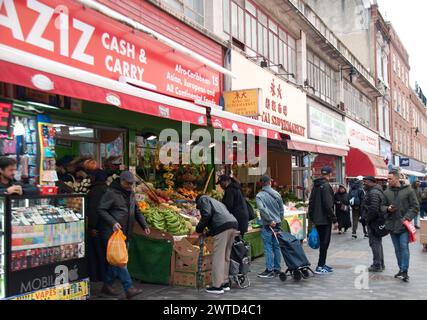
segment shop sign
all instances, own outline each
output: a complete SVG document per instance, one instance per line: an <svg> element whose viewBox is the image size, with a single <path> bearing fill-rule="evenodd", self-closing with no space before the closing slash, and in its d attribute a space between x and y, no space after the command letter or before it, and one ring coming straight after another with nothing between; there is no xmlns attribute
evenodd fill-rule
<svg viewBox="0 0 427 320"><path fill-rule="evenodd" d="M1 1L0 26L0 44L6 49L18 50L29 55L36 55L72 67L70 74L82 70L114 80L124 77L136 82L138 86L179 98L191 100L199 100L218 104L220 93L220 74L189 57L174 50L142 32L138 32L91 9L86 9L76 1L64 0L59 1L49 0L15 1ZM33 82L34 86L43 90L54 90L54 84L41 74L38 78L34 77Z"/></svg>
<svg viewBox="0 0 427 320"><path fill-rule="evenodd" d="M347 118L346 117L347 136L350 146L375 155L379 155L379 136L374 132L366 128Z"/></svg>
<svg viewBox="0 0 427 320"><path fill-rule="evenodd" d="M9 300L80 300L89 296L89 279L84 279L86 280L81 281L57 286L33 292L9 298Z"/></svg>
<svg viewBox="0 0 427 320"><path fill-rule="evenodd" d="M309 122L310 128L309 130L310 138L322 141L339 145L347 145L346 130L346 125L344 121L335 118L313 107L309 107Z"/></svg>
<svg viewBox="0 0 427 320"><path fill-rule="evenodd" d="M400 167L409 167L410 165L410 159L408 158L400 158Z"/></svg>
<svg viewBox="0 0 427 320"><path fill-rule="evenodd" d="M225 92L223 93L224 99L225 111L240 115L251 117L258 116L260 113L259 107L261 106L262 102L262 94L260 89L251 89L249 90L241 90Z"/></svg>
<svg viewBox="0 0 427 320"><path fill-rule="evenodd" d="M10 124L11 118L12 104L10 103L0 102L0 133L7 134L9 133Z"/></svg>
<svg viewBox="0 0 427 320"><path fill-rule="evenodd" d="M232 80L232 90L245 90L248 88L258 88L262 91L263 100L259 107L260 116L257 118L264 122L275 125L280 126L285 132L296 135L306 137L307 119L307 111L306 94L301 90L281 79L275 76L270 72L261 68L251 61L236 51L232 51L232 70L237 78Z"/></svg>
<svg viewBox="0 0 427 320"><path fill-rule="evenodd" d="M69 283L76 282L82 279L86 279L88 277L87 272L87 264L85 259L66 261L56 264L44 266L18 271L12 272L8 285L8 296L17 296L25 293L29 293Z"/></svg>

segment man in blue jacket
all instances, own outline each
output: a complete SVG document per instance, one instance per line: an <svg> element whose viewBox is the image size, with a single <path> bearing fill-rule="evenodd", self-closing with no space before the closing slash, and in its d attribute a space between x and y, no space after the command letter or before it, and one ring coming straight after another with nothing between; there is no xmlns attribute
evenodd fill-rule
<svg viewBox="0 0 427 320"><path fill-rule="evenodd" d="M266 259L266 270L257 276L261 278L272 278L280 274L281 270L281 253L279 244L273 232L281 232L281 225L284 215L284 204L281 195L271 187L271 180L269 176L263 176L260 181L262 185L262 190L257 194L256 199L257 206L260 211L261 219L263 223L262 232L262 236L264 247L264 251Z"/></svg>

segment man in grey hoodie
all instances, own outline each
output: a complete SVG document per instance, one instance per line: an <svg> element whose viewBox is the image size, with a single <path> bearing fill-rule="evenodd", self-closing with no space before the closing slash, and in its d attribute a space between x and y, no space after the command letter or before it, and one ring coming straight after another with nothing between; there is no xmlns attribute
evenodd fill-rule
<svg viewBox="0 0 427 320"><path fill-rule="evenodd" d="M281 224L284 214L284 204L281 195L271 187L271 180L269 176L263 176L260 181L262 185L262 189L256 196L257 207L259 208L261 217L263 223L262 230L262 236L264 247L264 251L266 259L266 270L257 276L261 278L272 278L280 274L281 270L281 253L278 241L276 240L272 230L275 232L281 232Z"/></svg>

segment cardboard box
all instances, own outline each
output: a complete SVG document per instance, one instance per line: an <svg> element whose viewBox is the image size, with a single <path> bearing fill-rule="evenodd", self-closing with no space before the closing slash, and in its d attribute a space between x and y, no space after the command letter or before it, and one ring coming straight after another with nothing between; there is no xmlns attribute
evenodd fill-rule
<svg viewBox="0 0 427 320"><path fill-rule="evenodd" d="M183 239L174 243L175 259L175 271L182 272L193 272L193 273L198 271L198 263L200 248L199 250L198 238L183 238ZM208 271L212 269L212 261L213 239L209 238L205 240L205 245L207 253L203 256L202 267L202 271Z"/></svg>
<svg viewBox="0 0 427 320"><path fill-rule="evenodd" d="M197 273L191 272L174 272L173 281L173 285L176 286L181 286L186 287L197 288L197 281L198 281L197 277ZM201 285L201 288L205 288L206 286L211 285L212 280L212 276L211 272L212 271L202 272L203 282Z"/></svg>
<svg viewBox="0 0 427 320"><path fill-rule="evenodd" d="M423 244L427 244L427 219L421 219L420 222L420 243Z"/></svg>

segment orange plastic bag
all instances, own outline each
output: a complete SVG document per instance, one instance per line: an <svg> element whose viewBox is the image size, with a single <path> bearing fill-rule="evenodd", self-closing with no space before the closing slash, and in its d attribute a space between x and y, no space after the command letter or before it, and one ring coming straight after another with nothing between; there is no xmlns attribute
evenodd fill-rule
<svg viewBox="0 0 427 320"><path fill-rule="evenodd" d="M128 253L126 243L125 244L126 237L121 230L118 230L113 233L108 242L107 249L107 260L110 265L120 267L125 267L128 262Z"/></svg>

